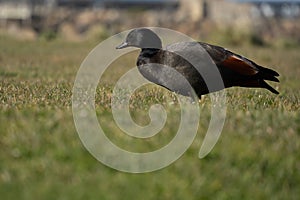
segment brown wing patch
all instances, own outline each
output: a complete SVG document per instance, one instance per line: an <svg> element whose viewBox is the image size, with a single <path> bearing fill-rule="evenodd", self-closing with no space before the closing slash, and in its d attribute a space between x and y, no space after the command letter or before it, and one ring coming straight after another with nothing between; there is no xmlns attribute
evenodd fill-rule
<svg viewBox="0 0 300 200"><path fill-rule="evenodd" d="M240 58L234 55L233 55L231 56L230 56L222 62L222 66L223 66L232 70L240 74L245 75L254 75L258 73L258 70L249 63L248 63Z"/></svg>

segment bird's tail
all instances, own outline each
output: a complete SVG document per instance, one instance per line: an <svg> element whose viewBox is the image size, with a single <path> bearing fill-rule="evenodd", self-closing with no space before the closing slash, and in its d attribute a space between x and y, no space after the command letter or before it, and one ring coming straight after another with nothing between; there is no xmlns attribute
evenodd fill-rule
<svg viewBox="0 0 300 200"><path fill-rule="evenodd" d="M271 69L265 68L261 66L259 66L260 74L260 78L263 78L261 79L277 82L279 82L278 78L275 78L279 76L279 74L275 71Z"/></svg>
<svg viewBox="0 0 300 200"><path fill-rule="evenodd" d="M261 78L260 82L260 86L263 88L265 88L269 90L270 91L275 94L279 94L280 93L276 90L263 80ZM278 79L274 77L274 78L278 80ZM277 81L275 82L280 82L278 81ZM268 80L267 78L266 80Z"/></svg>
<svg viewBox="0 0 300 200"><path fill-rule="evenodd" d="M280 93L276 90L266 82L266 80L270 81L279 82L279 79L276 77L280 75L275 71L267 68L261 67L263 66L258 66L259 70L259 72L254 79L247 80L239 83L239 86L246 87L263 88L267 89L273 93L275 94L279 94Z"/></svg>
<svg viewBox="0 0 300 200"><path fill-rule="evenodd" d="M280 75L277 72L271 69L266 68L261 66L257 66L259 67L259 83L260 87L268 89L270 91L275 94L279 94L279 92L272 87L266 82L264 81L266 80L270 81L279 82L279 79L277 77Z"/></svg>

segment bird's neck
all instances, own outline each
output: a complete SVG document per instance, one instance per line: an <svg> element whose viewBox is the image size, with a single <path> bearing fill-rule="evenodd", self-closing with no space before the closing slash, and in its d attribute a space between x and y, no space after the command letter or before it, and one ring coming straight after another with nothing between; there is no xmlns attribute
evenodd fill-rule
<svg viewBox="0 0 300 200"><path fill-rule="evenodd" d="M160 49L154 48L142 48L140 55L146 57L150 57L157 53L159 50L160 52Z"/></svg>
<svg viewBox="0 0 300 200"><path fill-rule="evenodd" d="M153 63L153 60L155 60L156 55L160 50L161 49L151 48L142 48L142 49L139 55L137 62L137 66L139 66L149 63Z"/></svg>

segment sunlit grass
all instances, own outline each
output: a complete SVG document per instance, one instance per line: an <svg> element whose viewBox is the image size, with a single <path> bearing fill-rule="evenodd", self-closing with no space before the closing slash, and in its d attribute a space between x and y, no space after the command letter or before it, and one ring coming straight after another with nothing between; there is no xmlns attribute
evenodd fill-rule
<svg viewBox="0 0 300 200"><path fill-rule="evenodd" d="M281 92L278 96L262 89L231 88L227 90L227 117L221 137L212 152L202 160L198 159L198 153L210 119L210 96L204 96L199 104L201 111L198 135L189 150L177 161L170 166L157 172L145 174L129 174L118 172L103 165L96 160L83 148L75 129L71 109L72 88L76 73L83 59L96 44L92 42L80 43L67 43L59 40L50 42L41 41L33 42L15 41L8 38L0 38L0 45L0 172L0 189L1 199L297 199L300 192L300 124L299 53L300 47L284 49L269 47L259 48L250 46L229 48L255 60L260 64L274 69L280 73L281 84L271 84ZM134 93L130 102L131 113L135 121L142 126L149 123L148 110L152 104L161 103L167 110L168 120L163 130L155 136L146 140L132 138L122 133L113 121L110 105L114 82L127 70L134 66L137 51L116 60L105 73L97 89L96 100L96 110L99 122L110 139L120 146L131 151L144 152L154 150L168 143L176 133L180 117L180 109L175 95L157 86L144 87Z"/></svg>

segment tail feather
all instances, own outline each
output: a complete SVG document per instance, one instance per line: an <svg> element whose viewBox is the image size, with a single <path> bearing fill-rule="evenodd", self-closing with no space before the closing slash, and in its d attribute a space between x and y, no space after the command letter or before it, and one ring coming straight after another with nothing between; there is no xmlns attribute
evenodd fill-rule
<svg viewBox="0 0 300 200"><path fill-rule="evenodd" d="M275 71L271 69L267 68L264 67L256 64L256 66L259 70L260 71L265 72L263 73L268 74L272 76L276 76L276 77L280 75Z"/></svg>
<svg viewBox="0 0 300 200"><path fill-rule="evenodd" d="M261 79L277 82L279 82L278 78L275 78L279 76L279 74L275 71L271 69L266 68L261 66L258 66L259 70L260 78L263 78Z"/></svg>
<svg viewBox="0 0 300 200"><path fill-rule="evenodd" d="M267 89L273 93L275 94L279 94L279 92L272 87L262 79L257 79L259 80L249 80L243 81L238 83L237 85L241 87L246 87L259 88L263 88Z"/></svg>
<svg viewBox="0 0 300 200"><path fill-rule="evenodd" d="M263 73L261 77L262 77L262 79L276 82L279 82L279 79L269 74L265 74Z"/></svg>
<svg viewBox="0 0 300 200"><path fill-rule="evenodd" d="M280 93L276 90L263 80L260 80L260 86L267 89L273 93L275 94L279 94Z"/></svg>

